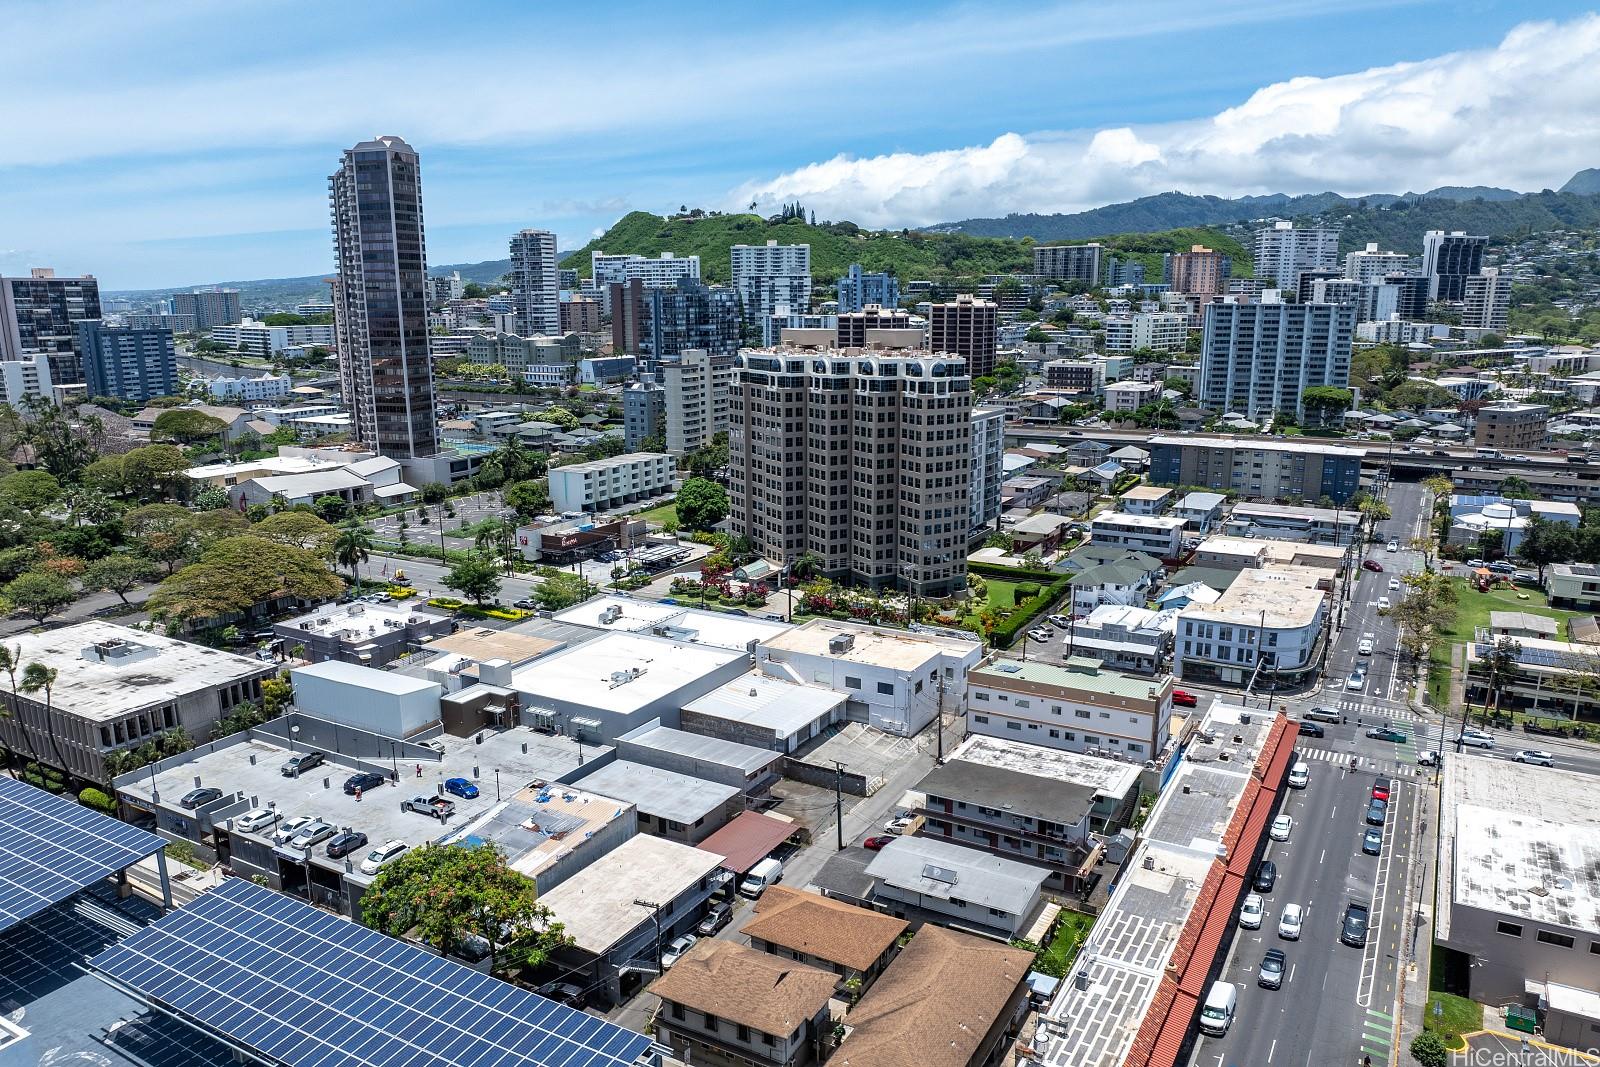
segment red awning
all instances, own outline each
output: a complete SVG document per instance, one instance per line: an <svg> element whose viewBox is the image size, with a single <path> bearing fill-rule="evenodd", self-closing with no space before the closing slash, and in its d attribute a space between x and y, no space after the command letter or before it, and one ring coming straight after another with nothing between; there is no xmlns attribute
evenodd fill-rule
<svg viewBox="0 0 1600 1067"><path fill-rule="evenodd" d="M701 842L697 847L724 857L723 867L737 874L744 874L796 831L797 825L755 812L744 812Z"/></svg>

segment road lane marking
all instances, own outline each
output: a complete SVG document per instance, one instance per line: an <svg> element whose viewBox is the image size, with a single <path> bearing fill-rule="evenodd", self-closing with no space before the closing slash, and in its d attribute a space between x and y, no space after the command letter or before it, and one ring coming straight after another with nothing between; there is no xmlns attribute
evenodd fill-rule
<svg viewBox="0 0 1600 1067"><path fill-rule="evenodd" d="M1269 1047L1269 1052L1266 1059L1269 1064L1272 1061L1276 1046L1276 1039L1274 1039Z"/></svg>

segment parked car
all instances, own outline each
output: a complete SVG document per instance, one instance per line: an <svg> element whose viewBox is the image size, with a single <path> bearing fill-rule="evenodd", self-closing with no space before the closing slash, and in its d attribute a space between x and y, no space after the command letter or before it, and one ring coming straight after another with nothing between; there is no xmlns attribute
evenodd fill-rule
<svg viewBox="0 0 1600 1067"><path fill-rule="evenodd" d="M1383 566L1378 561L1371 559L1363 560L1362 568L1369 571L1380 573L1384 571Z"/></svg>
<svg viewBox="0 0 1600 1067"><path fill-rule="evenodd" d="M674 964L698 942L699 938L692 934L684 934L670 942L660 961L662 971L668 970Z"/></svg>
<svg viewBox="0 0 1600 1067"><path fill-rule="evenodd" d="M1265 954L1258 971L1258 985L1275 990L1281 987L1286 966L1286 957L1284 952L1278 949L1270 949Z"/></svg>
<svg viewBox="0 0 1600 1067"><path fill-rule="evenodd" d="M337 828L327 822L319 820L315 820L303 827L289 840L288 845L293 848L300 849L308 849L334 836L337 832Z"/></svg>
<svg viewBox="0 0 1600 1067"><path fill-rule="evenodd" d="M1484 568L1487 562L1481 559L1474 558L1466 560L1464 565L1470 568Z"/></svg>
<svg viewBox="0 0 1600 1067"><path fill-rule="evenodd" d="M1250 893L1245 898L1240 911L1239 924L1243 929L1259 929L1262 923L1264 912L1264 902L1261 896L1255 893Z"/></svg>
<svg viewBox="0 0 1600 1067"><path fill-rule="evenodd" d="M300 830L318 820L313 815L301 815L292 817L281 822L273 833L273 840L275 844L284 844L291 840Z"/></svg>
<svg viewBox="0 0 1600 1067"><path fill-rule="evenodd" d="M219 799L223 796L223 790L213 787L199 787L184 794L179 801L180 807L191 810Z"/></svg>
<svg viewBox="0 0 1600 1067"><path fill-rule="evenodd" d="M513 607L523 610L537 610L539 604L534 599L524 597L513 602Z"/></svg>
<svg viewBox="0 0 1600 1067"><path fill-rule="evenodd" d="M1376 856L1381 855L1382 845L1382 831L1377 828L1367 828L1364 833L1362 845L1362 852L1367 855Z"/></svg>
<svg viewBox="0 0 1600 1067"><path fill-rule="evenodd" d="M720 901L713 904L705 917L696 925L695 932L702 937L712 936L728 925L731 920L732 910L731 904L725 901Z"/></svg>
<svg viewBox="0 0 1600 1067"><path fill-rule="evenodd" d="M326 848L326 854L331 858L342 858L369 844L366 833L350 830L345 830L333 836L328 842Z"/></svg>
<svg viewBox="0 0 1600 1067"><path fill-rule="evenodd" d="M1379 776L1375 780L1370 792L1370 798L1388 802L1391 795L1393 784L1392 780L1385 776Z"/></svg>
<svg viewBox="0 0 1600 1067"><path fill-rule="evenodd" d="M435 796L417 795L402 802L402 810L415 812L434 817L442 822L454 813L455 805L453 801L443 797Z"/></svg>
<svg viewBox="0 0 1600 1067"><path fill-rule="evenodd" d="M443 787L445 792L464 799L476 799L479 795L479 788L468 779L461 777L452 777L444 782Z"/></svg>
<svg viewBox="0 0 1600 1067"><path fill-rule="evenodd" d="M1172 701L1174 705L1188 707L1193 707L1197 706L1198 698L1185 690L1179 689L1174 689L1172 695Z"/></svg>
<svg viewBox="0 0 1600 1067"><path fill-rule="evenodd" d="M893 835L877 835L866 838L862 843L862 847L867 850L872 851L880 850L897 838Z"/></svg>
<svg viewBox="0 0 1600 1067"><path fill-rule="evenodd" d="M1511 575L1516 573L1516 567L1509 562L1502 560L1488 563L1486 568L1492 573L1507 575Z"/></svg>
<svg viewBox="0 0 1600 1067"><path fill-rule="evenodd" d="M318 751L310 751L296 754L283 764L281 771L282 775L288 777L295 777L325 762L325 755Z"/></svg>
<svg viewBox="0 0 1600 1067"><path fill-rule="evenodd" d="M1300 736L1320 738L1325 737L1325 730L1320 724L1312 722L1300 721L1297 725L1297 729Z"/></svg>
<svg viewBox="0 0 1600 1067"><path fill-rule="evenodd" d="M1277 875L1277 868L1273 861L1267 860L1262 862L1258 868L1253 884L1255 890L1260 893L1270 893L1274 887Z"/></svg>
<svg viewBox="0 0 1600 1067"><path fill-rule="evenodd" d="M384 776L375 772L359 772L346 779L343 785L343 790L346 795L354 795L358 790L365 792L380 787L386 780Z"/></svg>
<svg viewBox="0 0 1600 1067"><path fill-rule="evenodd" d="M1492 736L1482 731L1470 727L1462 730L1459 739L1460 743L1466 746L1486 748L1495 748L1495 742Z"/></svg>
<svg viewBox="0 0 1600 1067"><path fill-rule="evenodd" d="M268 808L255 808L233 818L233 830L245 832L260 832L274 825L279 817L278 811Z"/></svg>
<svg viewBox="0 0 1600 1067"><path fill-rule="evenodd" d="M1405 743L1408 738L1404 732L1389 726L1370 728L1366 733L1366 737L1382 741L1398 743Z"/></svg>
<svg viewBox="0 0 1600 1067"><path fill-rule="evenodd" d="M1286 940L1299 940L1304 914L1303 905L1296 903L1286 905L1280 919L1278 930L1279 937Z"/></svg>
<svg viewBox="0 0 1600 1067"><path fill-rule="evenodd" d="M362 873L370 875L376 874L383 865L407 851L408 847L407 843L400 841L390 841L385 844L371 850L359 865Z"/></svg>
<svg viewBox="0 0 1600 1067"><path fill-rule="evenodd" d="M1048 621L1055 626L1062 628L1069 628L1071 625L1071 619L1065 615L1057 614L1048 615Z"/></svg>
<svg viewBox="0 0 1600 1067"><path fill-rule="evenodd" d="M1289 840L1293 827L1294 821L1291 815L1285 814L1280 814L1273 820L1270 830L1271 839L1277 841L1285 841Z"/></svg>
<svg viewBox="0 0 1600 1067"><path fill-rule="evenodd" d="M1548 751L1525 749L1518 751L1513 758L1516 762L1539 765L1547 767L1553 767L1554 755Z"/></svg>
<svg viewBox="0 0 1600 1067"><path fill-rule="evenodd" d="M1050 641L1054 635L1050 630L1042 627L1036 627L1028 632L1028 637L1033 641L1042 643Z"/></svg>
<svg viewBox="0 0 1600 1067"><path fill-rule="evenodd" d="M1370 825L1380 827L1385 824L1387 804L1383 801L1374 799L1370 801L1365 817L1366 822Z"/></svg>
<svg viewBox="0 0 1600 1067"><path fill-rule="evenodd" d="M901 815L890 819L883 828L886 834L897 836L902 835L914 825L914 817L907 815Z"/></svg>
<svg viewBox="0 0 1600 1067"><path fill-rule="evenodd" d="M552 981L536 987L535 993L546 998L577 1009L583 1008L586 1002L586 995L582 987L569 982Z"/></svg>
<svg viewBox="0 0 1600 1067"><path fill-rule="evenodd" d="M1367 941L1370 910L1366 905L1353 901L1348 903L1342 919L1340 939L1345 944L1357 947L1364 947Z"/></svg>

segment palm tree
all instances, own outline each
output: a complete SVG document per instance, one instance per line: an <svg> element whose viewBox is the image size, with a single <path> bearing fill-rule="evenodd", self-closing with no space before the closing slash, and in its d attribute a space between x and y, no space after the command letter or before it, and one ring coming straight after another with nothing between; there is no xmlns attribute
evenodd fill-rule
<svg viewBox="0 0 1600 1067"><path fill-rule="evenodd" d="M498 554L498 549L502 538L501 521L494 519L486 519L478 525L474 543L478 551L491 558Z"/></svg>
<svg viewBox="0 0 1600 1067"><path fill-rule="evenodd" d="M28 663L23 672L22 690L31 693L43 690L45 697L45 720L48 736L58 765L65 774L71 773L61 753L53 719L53 712L51 698L53 686L57 679L58 671L36 661Z"/></svg>
<svg viewBox="0 0 1600 1067"><path fill-rule="evenodd" d="M359 584L358 567L369 560L373 545L369 531L363 526L352 523L341 529L333 545L334 556L337 564L350 568L352 576L352 585Z"/></svg>
<svg viewBox="0 0 1600 1067"><path fill-rule="evenodd" d="M15 716L18 701L18 690L16 672L20 665L20 645L12 649L0 644L0 671L4 671L10 679L11 699L9 707L0 708L0 718ZM26 724L18 717L18 728L23 740L28 742L30 758L37 760L37 752L28 736ZM5 756L8 766L12 761L13 754L8 746L5 751Z"/></svg>

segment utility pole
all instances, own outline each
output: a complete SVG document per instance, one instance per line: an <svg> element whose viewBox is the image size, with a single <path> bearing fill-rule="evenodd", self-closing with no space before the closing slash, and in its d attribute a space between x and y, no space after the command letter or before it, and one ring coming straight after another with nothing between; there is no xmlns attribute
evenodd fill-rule
<svg viewBox="0 0 1600 1067"><path fill-rule="evenodd" d="M655 943L654 960L659 974L662 953L661 948L660 922L659 914L663 904L643 899L635 898L632 904L652 909L655 931Z"/></svg>
<svg viewBox="0 0 1600 1067"><path fill-rule="evenodd" d="M839 761L833 761L836 773L835 778L836 825L837 837L837 851L843 851L845 847L845 840L843 832L842 811L842 776L843 764Z"/></svg>
<svg viewBox="0 0 1600 1067"><path fill-rule="evenodd" d="M944 697L946 688L943 674L940 674L937 688L938 700L938 707L936 719L936 729L937 747L936 762L941 765L944 759L943 744L943 717Z"/></svg>

